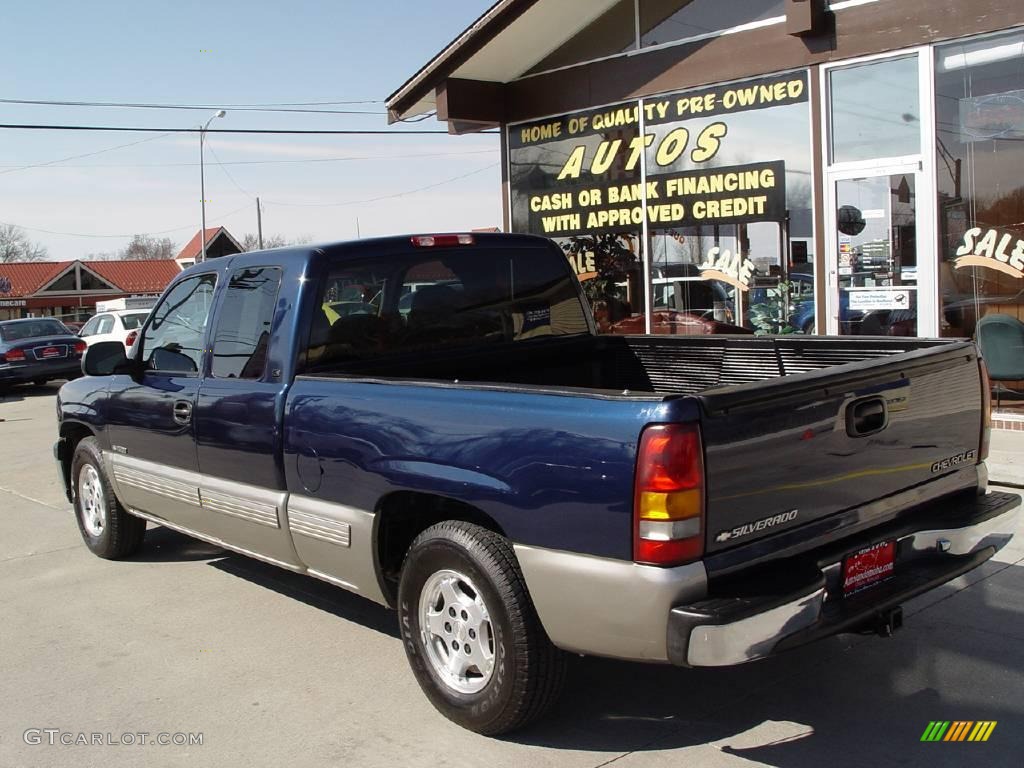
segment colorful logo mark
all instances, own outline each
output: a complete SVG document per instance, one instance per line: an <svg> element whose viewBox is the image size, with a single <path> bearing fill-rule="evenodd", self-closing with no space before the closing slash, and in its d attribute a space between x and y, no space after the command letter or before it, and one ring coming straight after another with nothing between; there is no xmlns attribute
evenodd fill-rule
<svg viewBox="0 0 1024 768"><path fill-rule="evenodd" d="M956 742L970 741L975 742L983 742L988 740L997 725L997 721L930 721L920 739L923 742L935 742L939 741Z"/></svg>

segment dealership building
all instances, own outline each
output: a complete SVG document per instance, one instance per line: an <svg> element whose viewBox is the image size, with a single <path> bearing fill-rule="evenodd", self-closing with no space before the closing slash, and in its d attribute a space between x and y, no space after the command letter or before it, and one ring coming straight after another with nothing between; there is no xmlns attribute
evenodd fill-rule
<svg viewBox="0 0 1024 768"><path fill-rule="evenodd" d="M626 318L646 332L676 332L673 315L684 312L757 330L908 336L973 336L987 314L1024 321L1024 3L1018 0L580 0L500 0L388 98L393 122L435 113L455 133L500 129L505 230L550 236L563 247L609 326Z"/></svg>

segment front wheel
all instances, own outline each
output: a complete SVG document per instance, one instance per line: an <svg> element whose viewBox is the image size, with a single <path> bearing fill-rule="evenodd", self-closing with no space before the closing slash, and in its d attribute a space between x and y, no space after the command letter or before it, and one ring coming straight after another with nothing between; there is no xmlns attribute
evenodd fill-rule
<svg viewBox="0 0 1024 768"><path fill-rule="evenodd" d="M438 711L465 728L488 736L512 731L541 716L556 700L565 675L565 655L552 645L539 621L513 551L507 539L491 531L469 523L449 521L428 528L413 542L403 566L399 591L400 626L407 656L419 684Z"/></svg>
<svg viewBox="0 0 1024 768"><path fill-rule="evenodd" d="M129 556L140 548L146 529L146 521L129 514L118 501L105 474L100 450L95 438L90 437L79 441L72 461L71 476L75 513L82 537L88 548L97 556L108 559L117 559Z"/></svg>

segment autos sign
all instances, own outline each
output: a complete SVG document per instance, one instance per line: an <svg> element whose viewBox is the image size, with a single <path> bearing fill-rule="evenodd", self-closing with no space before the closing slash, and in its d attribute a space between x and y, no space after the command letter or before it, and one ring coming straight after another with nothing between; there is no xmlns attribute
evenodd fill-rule
<svg viewBox="0 0 1024 768"><path fill-rule="evenodd" d="M513 192L526 203L513 228L554 237L638 229L645 221L653 227L662 228L781 221L786 217L786 162L772 158L750 163L741 147L729 146L730 114L807 102L806 77L802 74L771 77L720 88L667 95L637 103L615 105L508 128Z"/></svg>

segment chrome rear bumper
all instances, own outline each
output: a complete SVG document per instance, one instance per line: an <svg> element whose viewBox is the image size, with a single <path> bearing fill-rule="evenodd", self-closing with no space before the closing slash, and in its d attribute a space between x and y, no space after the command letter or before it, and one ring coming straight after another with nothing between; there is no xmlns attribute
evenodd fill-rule
<svg viewBox="0 0 1024 768"><path fill-rule="evenodd" d="M994 492L976 500L977 513L962 526L928 528L896 535L897 564L894 579L845 600L829 596L830 589L837 594L842 557L821 565L818 575L787 594L752 597L728 595L713 597L691 605L676 606L669 612L668 660L677 665L695 667L736 665L757 659L833 634L863 629L888 611L898 610L899 604L978 567L1009 542L1017 528L1021 502L1020 496Z"/></svg>

